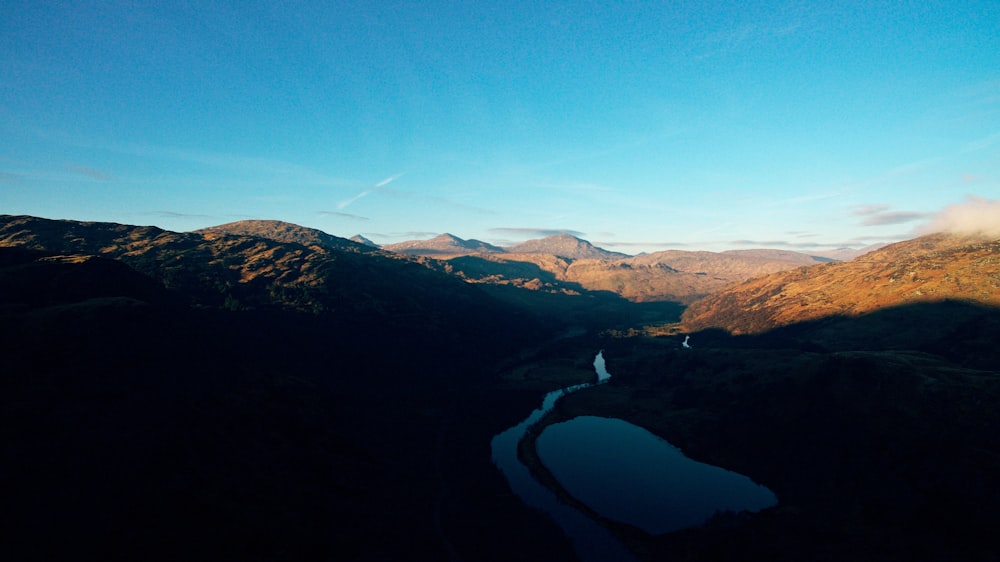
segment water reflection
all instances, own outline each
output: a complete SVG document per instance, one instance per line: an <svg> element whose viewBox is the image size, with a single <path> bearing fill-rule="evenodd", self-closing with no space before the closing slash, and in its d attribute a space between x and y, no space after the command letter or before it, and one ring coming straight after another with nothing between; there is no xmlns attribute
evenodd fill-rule
<svg viewBox="0 0 1000 562"><path fill-rule="evenodd" d="M603 516L634 525L652 534L664 533L701 524L717 511L755 511L777 504L777 499L771 491L740 474L689 459L676 447L642 428L619 419L582 416L568 421L548 426L537 439L536 448L541 460L568 492Z"/></svg>

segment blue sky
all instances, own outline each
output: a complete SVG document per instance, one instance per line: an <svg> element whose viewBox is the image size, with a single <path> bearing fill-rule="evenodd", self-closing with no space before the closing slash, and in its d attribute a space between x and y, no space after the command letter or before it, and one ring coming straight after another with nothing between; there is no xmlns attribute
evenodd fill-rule
<svg viewBox="0 0 1000 562"><path fill-rule="evenodd" d="M7 2L0 14L0 213L162 226L181 231L249 218L286 220L345 237L359 233L384 244L446 232L504 245L558 231L574 234L626 254L670 248L713 250L769 246L809 251L908 238L950 204L995 206L1000 194L1000 2L972 2L776 2L750 7L741 2L376 2L371 7L359 2Z"/></svg>

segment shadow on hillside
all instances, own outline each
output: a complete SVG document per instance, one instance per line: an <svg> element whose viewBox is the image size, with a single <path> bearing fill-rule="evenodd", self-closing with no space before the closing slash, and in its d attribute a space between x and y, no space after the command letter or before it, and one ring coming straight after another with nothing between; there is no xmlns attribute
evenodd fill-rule
<svg viewBox="0 0 1000 562"><path fill-rule="evenodd" d="M940 356L957 365L983 369L996 369L1000 362L1000 308L958 300L916 303L890 307L858 316L839 315L780 327L760 334L734 336L721 329L702 330L691 334L691 341L699 347L724 347L750 349L795 349L814 352L841 351L916 351Z"/></svg>
<svg viewBox="0 0 1000 562"><path fill-rule="evenodd" d="M541 559L562 559L570 549L550 522L524 510L490 462L488 439L533 406L536 397L492 392L496 364L527 343L550 335L524 314L515 314L459 281L430 284L399 293L395 278L326 300L339 306L319 314L273 307L241 311L190 304L189 293L178 292L120 262L97 257L65 258L22 249L0 249L0 414L5 442L0 452L7 490L0 522L6 531L0 557L15 560L117 559L364 560L445 559L449 547L490 560L516 559L522 547L509 542L509 532L531 541ZM416 266L398 278L412 281L426 270Z"/></svg>
<svg viewBox="0 0 1000 562"><path fill-rule="evenodd" d="M784 327L758 335L734 337L719 329L691 333L690 349L682 348L680 337L618 339L605 350L614 376L603 397L597 392L566 398L564 407L624 418L655 431L696 459L746 474L776 491L780 504L757 515L723 514L702 527L649 540L650 548L665 558L721 559L818 560L996 560L1000 548L994 532L1000 521L996 506L1000 505L1000 412L1000 362L996 342L1000 341L1000 309L953 301L899 306L856 317L833 317Z"/></svg>
<svg viewBox="0 0 1000 562"><path fill-rule="evenodd" d="M545 270L533 263L522 261L496 261L474 256L460 256L448 260L447 264L454 268L454 272L460 274L469 279L480 279L492 276L508 280L521 279L527 280L536 279L542 283L555 284L579 291L583 288L575 283L564 282L557 279L554 273Z"/></svg>
<svg viewBox="0 0 1000 562"><path fill-rule="evenodd" d="M527 311L546 323L583 328L596 332L610 329L619 331L651 324L670 324L678 321L685 307L680 303L668 301L632 302L613 292L581 289L579 293L572 294L534 290L527 288L508 285L479 284L482 291L515 308Z"/></svg>

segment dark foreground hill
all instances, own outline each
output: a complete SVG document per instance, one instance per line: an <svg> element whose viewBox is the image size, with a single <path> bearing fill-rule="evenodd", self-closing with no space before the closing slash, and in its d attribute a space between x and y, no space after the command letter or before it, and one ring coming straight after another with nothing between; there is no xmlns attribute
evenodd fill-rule
<svg viewBox="0 0 1000 562"><path fill-rule="evenodd" d="M702 527L658 537L635 537L652 559L689 560L995 560L1000 550L995 528L1000 524L1000 463L1000 374L995 350L968 348L962 357L950 357L944 348L912 349L807 350L809 341L748 336L714 340L709 333L694 333L691 350L680 347L678 339L624 340L607 348L609 370L616 376L608 387L567 397L561 413L565 418L580 414L621 417L658 433L696 459L745 474L776 492L779 505L755 515L723 514ZM1000 339L1000 309L973 312L981 321L970 334L982 342ZM893 320L875 313L846 321L838 328L844 334L892 325ZM943 303L905 313L907 320L929 320L960 312Z"/></svg>
<svg viewBox="0 0 1000 562"><path fill-rule="evenodd" d="M535 430L535 436L547 425L582 415L622 418L662 436L692 458L744 474L773 490L779 505L757 513L720 513L702 526L654 537L628 526L611 524L623 541L647 560L865 560L997 560L1000 544L995 531L1000 521L1000 400L1000 308L952 301L906 305L851 317L825 318L754 335L732 336L716 329L691 333L687 349L681 337L624 337L604 342L611 382L566 396ZM545 471L528 444L526 457L536 470Z"/></svg>
<svg viewBox="0 0 1000 562"><path fill-rule="evenodd" d="M510 310L476 288L411 261L219 232L175 233L147 227L2 216L0 222L0 427L3 433L4 492L0 554L6 560L120 560L332 560L446 559L449 552L480 553L484 559L507 560L520 556L508 533L524 537L541 559L560 559L568 550L564 540L545 519L525 511L489 461L489 439L533 406L533 395L495 390L496 369L522 348L549 336L528 316Z"/></svg>

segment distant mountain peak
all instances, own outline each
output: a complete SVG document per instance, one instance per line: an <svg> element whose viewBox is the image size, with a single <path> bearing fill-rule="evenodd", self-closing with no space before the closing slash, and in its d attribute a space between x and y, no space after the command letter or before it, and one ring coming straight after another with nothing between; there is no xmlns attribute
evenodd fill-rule
<svg viewBox="0 0 1000 562"><path fill-rule="evenodd" d="M367 246L374 248L380 248L380 246L371 240L360 234L351 237L349 240Z"/></svg>
<svg viewBox="0 0 1000 562"><path fill-rule="evenodd" d="M383 249L399 253L428 256L445 255L449 256L490 253L504 253L502 248L474 239L465 240L450 233L444 233L426 240L415 240L386 245Z"/></svg>
<svg viewBox="0 0 1000 562"><path fill-rule="evenodd" d="M571 259L587 259L614 260L630 257L622 253L609 251L595 246L590 242L568 234L556 234L539 239L530 240L516 245L507 250L511 253L534 254L548 254Z"/></svg>

